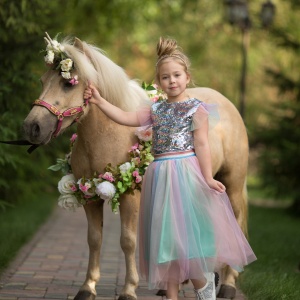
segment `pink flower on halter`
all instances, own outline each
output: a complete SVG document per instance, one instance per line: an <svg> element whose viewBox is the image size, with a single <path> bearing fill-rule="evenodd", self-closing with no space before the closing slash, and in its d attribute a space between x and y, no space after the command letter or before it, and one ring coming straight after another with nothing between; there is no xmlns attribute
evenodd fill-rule
<svg viewBox="0 0 300 300"><path fill-rule="evenodd" d="M73 85L73 86L78 84L79 83L78 78L78 76L76 75L70 79L69 82L69 83Z"/></svg>
<svg viewBox="0 0 300 300"><path fill-rule="evenodd" d="M77 138L77 135L78 134L74 133L71 138L70 140L72 142L70 143L74 143Z"/></svg>

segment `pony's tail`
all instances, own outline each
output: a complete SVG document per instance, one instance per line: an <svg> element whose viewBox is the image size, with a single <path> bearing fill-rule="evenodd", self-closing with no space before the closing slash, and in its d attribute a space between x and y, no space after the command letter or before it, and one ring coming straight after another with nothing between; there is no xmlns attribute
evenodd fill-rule
<svg viewBox="0 0 300 300"><path fill-rule="evenodd" d="M243 232L247 239L248 239L249 235L248 237L248 200L247 183L247 178L246 176L245 181L243 186L242 197L242 213L241 211L243 218L242 216L241 228Z"/></svg>

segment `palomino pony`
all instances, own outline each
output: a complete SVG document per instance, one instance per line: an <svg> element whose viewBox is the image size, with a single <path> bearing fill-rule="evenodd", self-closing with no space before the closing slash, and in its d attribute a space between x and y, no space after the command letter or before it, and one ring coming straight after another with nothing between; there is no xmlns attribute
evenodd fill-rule
<svg viewBox="0 0 300 300"><path fill-rule="evenodd" d="M47 144L55 136L71 125L74 121L78 121L77 131L78 137L73 147L71 163L74 176L78 179L84 176L90 178L96 171L100 173L108 163L118 164L126 161L129 148L137 142L134 129L116 124L104 115L96 106L84 103L83 96L84 89L90 80L97 87L105 99L117 106L128 111L136 110L143 100L148 99L147 93L133 81L129 80L123 69L118 66L106 57L99 49L76 38L74 44L67 40L62 43L65 53L73 60L75 67L74 74L78 75L78 84L74 85L67 84L57 70L48 70L42 77L43 90L34 106L24 121L24 132L28 141L37 145ZM247 211L246 180L248 157L248 140L244 124L238 112L231 102L218 92L207 88L189 89L188 94L205 102L218 104L221 120L209 133L214 175L225 184L234 212L239 224L246 234L247 228ZM139 210L139 195L137 191L134 195L123 195L120 201L121 233L120 244L125 255L126 267L126 276L124 286L119 296L120 300L137 298L135 291L138 285L138 276L135 259L138 214ZM88 223L89 262L85 281L74 299L79 300L91 300L96 298L96 284L100 277L99 259L102 240L103 210L103 201L83 205ZM227 266L221 270L222 285L219 293L220 297L232 298L235 293L235 283L238 276L237 272Z"/></svg>

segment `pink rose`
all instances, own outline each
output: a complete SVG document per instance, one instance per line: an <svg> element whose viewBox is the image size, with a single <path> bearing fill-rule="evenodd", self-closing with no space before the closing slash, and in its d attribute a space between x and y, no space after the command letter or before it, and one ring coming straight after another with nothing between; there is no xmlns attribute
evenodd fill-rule
<svg viewBox="0 0 300 300"><path fill-rule="evenodd" d="M139 176L139 174L138 170L134 170L136 171L133 171L132 175L135 177Z"/></svg>
<svg viewBox="0 0 300 300"><path fill-rule="evenodd" d="M116 181L115 180L111 172L106 172L105 174L101 175L100 174L101 178L102 178L110 182Z"/></svg>
<svg viewBox="0 0 300 300"><path fill-rule="evenodd" d="M140 183L142 181L142 177L138 175L139 176L136 176L135 182L138 183Z"/></svg>
<svg viewBox="0 0 300 300"><path fill-rule="evenodd" d="M132 152L137 149L139 144L138 143L134 144L131 148L132 149L128 151L131 152Z"/></svg>
<svg viewBox="0 0 300 300"><path fill-rule="evenodd" d="M150 98L151 101L153 102L157 102L159 100L159 96L158 95L154 95L156 96Z"/></svg>
<svg viewBox="0 0 300 300"><path fill-rule="evenodd" d="M151 141L152 139L152 127L146 128L145 130L145 127L140 127L142 128L138 128L135 133L138 137L140 140L145 141Z"/></svg>

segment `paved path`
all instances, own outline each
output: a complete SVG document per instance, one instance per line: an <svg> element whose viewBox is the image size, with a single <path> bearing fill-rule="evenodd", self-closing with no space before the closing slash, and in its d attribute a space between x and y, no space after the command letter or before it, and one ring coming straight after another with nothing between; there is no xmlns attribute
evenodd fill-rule
<svg viewBox="0 0 300 300"><path fill-rule="evenodd" d="M23 247L13 262L0 279L0 300L66 300L73 299L84 280L86 272L88 259L88 248L86 240L87 223L83 208L74 213L57 208L49 219L40 229L30 242ZM101 253L101 279L97 286L97 300L116 300L124 282L125 268L124 257L119 245L120 227L119 216L112 213L109 206L105 205L104 235ZM139 300L162 300L162 297L156 296L154 291L147 290L145 281L141 281L137 293ZM180 293L180 299L189 298L195 299L190 283ZM239 292L235 300L246 300Z"/></svg>

